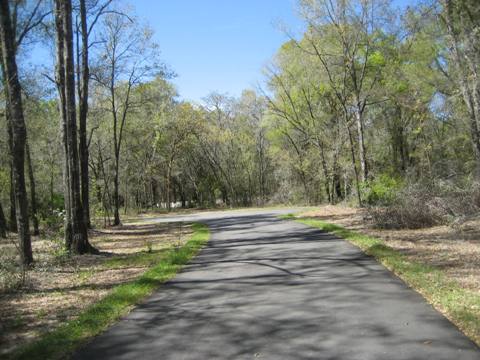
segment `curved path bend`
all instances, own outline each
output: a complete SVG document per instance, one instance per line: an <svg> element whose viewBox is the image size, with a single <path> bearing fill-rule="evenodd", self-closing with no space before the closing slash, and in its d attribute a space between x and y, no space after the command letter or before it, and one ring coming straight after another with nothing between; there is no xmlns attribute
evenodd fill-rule
<svg viewBox="0 0 480 360"><path fill-rule="evenodd" d="M347 242L330 234L295 222L279 220L277 216L292 210L217 212L159 218L158 221L202 221L211 228L211 241L187 267L127 316L75 354L74 358L91 360L100 359L190 359L194 360L227 359L304 359L345 360L351 359L408 360L480 360L479 348L416 293L374 260Z"/></svg>

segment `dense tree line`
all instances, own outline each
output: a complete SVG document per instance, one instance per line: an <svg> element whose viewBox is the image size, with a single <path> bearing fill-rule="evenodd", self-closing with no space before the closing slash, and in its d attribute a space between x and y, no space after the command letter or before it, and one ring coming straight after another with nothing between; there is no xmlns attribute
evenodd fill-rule
<svg viewBox="0 0 480 360"><path fill-rule="evenodd" d="M336 202L355 198L359 204L374 203L381 194L371 193L409 182L431 183L449 179L463 187L477 180L478 158L478 121L476 114L478 55L479 4L474 1L419 2L415 8L407 8L401 17L388 1L339 1L306 0L298 2L300 12L307 29L301 38L293 38L280 49L274 62L267 70L268 84L270 91L266 93L272 118L271 125L279 134L277 141L285 152L283 166L292 168L289 181L299 185L299 197L304 200Z"/></svg>
<svg viewBox="0 0 480 360"><path fill-rule="evenodd" d="M475 0L421 2L401 13L387 0L299 0L297 9L305 24L305 32L286 41L265 71L264 89L247 90L237 99L221 93L208 94L200 104L181 101L171 80L175 73L163 63L152 32L118 1L106 0L0 1L0 29L3 96L0 142L0 186L0 237L8 231L18 232L22 263L28 265L33 259L29 237L56 217L63 217L66 248L75 253L95 252L88 242L88 228L101 219L105 224L120 225L123 211L179 207L246 206L276 203L309 203L353 201L361 205L380 203L392 192L409 183L449 181L465 188L474 185L480 173L480 83L478 76L480 61L480 7ZM32 64L28 62L29 52L43 51L56 61Z"/></svg>

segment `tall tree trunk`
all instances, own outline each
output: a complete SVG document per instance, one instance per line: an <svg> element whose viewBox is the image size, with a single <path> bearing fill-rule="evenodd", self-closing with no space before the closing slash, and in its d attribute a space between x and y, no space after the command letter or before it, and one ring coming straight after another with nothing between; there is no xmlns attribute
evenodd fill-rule
<svg viewBox="0 0 480 360"><path fill-rule="evenodd" d="M339 152L335 151L333 157L332 166L332 170L331 183L333 204L337 203L339 200L343 199L342 189L341 184L341 177L339 173L338 158L338 153Z"/></svg>
<svg viewBox="0 0 480 360"><path fill-rule="evenodd" d="M260 206L264 206L266 202L266 175L265 177L266 170L264 153L263 144L263 134L260 139L260 142L261 146L259 152L258 150L259 157L259 161L258 165L259 171L259 180L260 200Z"/></svg>
<svg viewBox="0 0 480 360"><path fill-rule="evenodd" d="M151 186L151 193L152 199L151 203L153 204L157 204L158 202L158 193L157 189L158 187L156 179L153 177L152 176L150 180Z"/></svg>
<svg viewBox="0 0 480 360"><path fill-rule="evenodd" d="M166 184L166 195L167 209L170 213L171 209L171 170L172 164L169 162L167 169Z"/></svg>
<svg viewBox="0 0 480 360"><path fill-rule="evenodd" d="M125 193L124 202L124 215L127 215L129 203L129 196L128 179L129 181L128 176L125 176L124 180L124 195Z"/></svg>
<svg viewBox="0 0 480 360"><path fill-rule="evenodd" d="M5 238L6 238L7 224L3 209L3 208L0 202L0 237Z"/></svg>
<svg viewBox="0 0 480 360"><path fill-rule="evenodd" d="M39 235L39 226L37 210L36 191L35 181L33 167L31 159L30 147L29 147L28 138L26 141L26 150L27 162L30 190L31 201L30 206L30 211L34 230L33 233L35 236Z"/></svg>
<svg viewBox="0 0 480 360"><path fill-rule="evenodd" d="M77 142L76 110L75 103L75 79L73 55L72 7L71 0L55 0L55 13L57 36L57 44L58 60L57 69L59 82L60 98L63 102L62 108L64 112L63 116L65 133L66 147L67 178L67 186L66 193L68 192L69 199L71 230L72 237L66 239L69 250L75 253L82 254L93 250L88 241L88 235L81 200L80 181L79 160Z"/></svg>
<svg viewBox="0 0 480 360"><path fill-rule="evenodd" d="M13 166L13 156L10 160L10 201L9 222L9 230L16 233L18 229L17 228L16 212L15 197L14 173ZM10 150L11 154L12 150Z"/></svg>
<svg viewBox="0 0 480 360"><path fill-rule="evenodd" d="M114 190L113 194L114 212L114 226L117 226L121 224L119 212L120 201L119 200L119 165L120 157L121 135L122 134L118 135L118 121L116 104L115 95L115 79L113 74L115 73L115 69L116 68L112 67L112 74L110 86L111 102L113 119L114 151L115 158L114 171Z"/></svg>
<svg viewBox="0 0 480 360"><path fill-rule="evenodd" d="M54 207L54 176L53 171L51 168L50 177L49 190L50 196L49 203L50 210L53 211Z"/></svg>
<svg viewBox="0 0 480 360"><path fill-rule="evenodd" d="M81 201L80 184L79 161L77 143L76 108L75 101L75 80L73 54L72 8L71 0L62 0L63 18L62 27L63 25L63 39L64 45L63 49L65 80L65 85L64 89L65 95L65 104L67 124L67 136L68 158L70 176L69 177L70 183L72 227L72 243L71 250L76 253L82 254L91 250L88 240L87 228L84 219L83 209Z"/></svg>
<svg viewBox="0 0 480 360"><path fill-rule="evenodd" d="M119 194L119 152L116 152L115 166L114 181L114 225L117 226L121 224L119 212L120 203Z"/></svg>
<svg viewBox="0 0 480 360"><path fill-rule="evenodd" d="M17 232L16 210L15 201L14 177L13 164L13 157L11 155L9 161L10 169L10 204L9 219L9 223L8 227L11 232ZM10 156L13 151L13 138L11 118L9 112L9 107L7 89L6 85L4 82L4 88L6 103L5 118L7 126L8 145ZM3 81L5 82L6 76L5 71L2 64L2 73ZM1 61L3 65L3 55Z"/></svg>
<svg viewBox="0 0 480 360"><path fill-rule="evenodd" d="M61 122L63 149L63 179L64 201L65 211L64 232L65 244L68 249L70 249L72 241L72 224L71 207L70 176L68 157L67 134L66 104L64 88L65 86L65 70L63 52L64 54L63 29L63 20L61 12L60 3L56 0L55 5L56 16L55 17L55 24L57 32L56 41L56 46L57 50L56 57L56 79L57 89L59 96L59 110Z"/></svg>
<svg viewBox="0 0 480 360"><path fill-rule="evenodd" d="M12 137L13 177L14 182L16 214L19 240L20 256L22 265L30 265L33 261L30 233L29 229L28 206L24 169L25 161L25 152L26 130L23 112L23 107L21 93L15 54L15 35L11 22L9 4L8 0L0 0L0 37L2 53L2 63L3 71L6 76L5 81L9 109L8 111L11 119Z"/></svg>
<svg viewBox="0 0 480 360"><path fill-rule="evenodd" d="M325 192L327 196L328 202L333 205L333 189L331 192L330 185L330 176L325 156L324 147L317 135L317 143L320 150L320 154L324 179L324 186Z"/></svg>
<svg viewBox="0 0 480 360"><path fill-rule="evenodd" d="M79 84L79 152L80 163L81 183L81 194L84 217L85 224L89 227L91 226L90 220L89 199L89 169L88 165L89 157L89 152L87 138L87 123L88 107L89 85L89 78L88 47L89 49L88 39L87 18L85 0L80 0L80 12L81 34L82 41L81 62L81 66Z"/></svg>
<svg viewBox="0 0 480 360"><path fill-rule="evenodd" d="M347 121L346 125L349 139L350 147L351 159L355 177L355 183L357 195L358 203L359 207L363 205L362 200L360 187L360 183L357 165L356 164L356 160L354 146L353 136L349 125Z"/></svg>
<svg viewBox="0 0 480 360"><path fill-rule="evenodd" d="M357 127L358 144L359 150L360 173L360 176L362 183L368 180L368 166L366 156L366 151L364 135L363 112L361 109L361 105L358 105L358 109L356 109L355 114L355 119Z"/></svg>

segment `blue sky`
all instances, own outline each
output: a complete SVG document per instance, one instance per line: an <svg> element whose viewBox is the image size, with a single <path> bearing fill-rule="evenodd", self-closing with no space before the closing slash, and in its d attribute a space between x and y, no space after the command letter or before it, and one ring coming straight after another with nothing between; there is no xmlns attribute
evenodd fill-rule
<svg viewBox="0 0 480 360"><path fill-rule="evenodd" d="M216 91L236 96L240 95L243 89L254 87L262 81L261 69L273 56L281 44L289 39L280 28L279 23L284 24L294 32L301 32L302 24L295 14L296 0L133 0L132 3L138 16L148 22L155 32L155 37L160 46L163 60L179 75L174 81L182 98L190 100L199 101L211 91ZM414 0L397 0L397 4L403 4Z"/></svg>
<svg viewBox="0 0 480 360"><path fill-rule="evenodd" d="M134 0L133 4L139 17L145 19L154 30L156 39L160 46L163 60L179 75L174 81L182 98L198 101L212 91L227 92L231 95L239 95L244 88L253 87L261 80L261 68L271 58L278 48L287 38L279 28L278 22L283 22L293 29L301 29L301 24L294 14L295 0L178 0L170 1Z"/></svg>

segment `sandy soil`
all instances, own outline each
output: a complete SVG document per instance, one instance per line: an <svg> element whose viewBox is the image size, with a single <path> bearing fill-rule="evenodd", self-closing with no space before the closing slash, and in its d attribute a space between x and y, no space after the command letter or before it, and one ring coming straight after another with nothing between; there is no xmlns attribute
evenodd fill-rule
<svg viewBox="0 0 480 360"><path fill-rule="evenodd" d="M339 206L324 206L314 210L306 212L303 216L315 217L369 235L383 239L391 247L400 251L413 260L441 268L448 277L458 282L461 286L480 293L480 218L467 221L455 227L445 226L438 226L422 229L408 230L384 230L374 229L366 210Z"/></svg>
<svg viewBox="0 0 480 360"><path fill-rule="evenodd" d="M61 242L34 238L33 245L36 266L25 274L25 283L22 287L12 289L12 284L17 282L19 274L10 273L3 268L0 275L0 355L5 353L66 321L74 318L86 307L105 296L116 285L127 282L137 277L146 270L149 264L128 265L128 259L142 252L160 252L172 246L180 246L188 240L191 230L189 226L178 224L157 224L139 223L96 231L91 231L90 241L100 251L100 255L89 255L69 257L61 253ZM0 241L0 260L3 264L14 263L15 248L13 239ZM115 266L111 266L112 260L115 261Z"/></svg>

